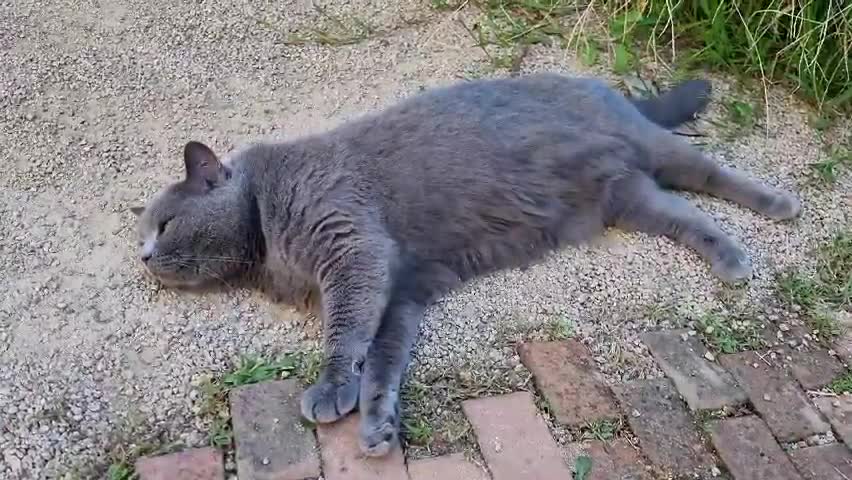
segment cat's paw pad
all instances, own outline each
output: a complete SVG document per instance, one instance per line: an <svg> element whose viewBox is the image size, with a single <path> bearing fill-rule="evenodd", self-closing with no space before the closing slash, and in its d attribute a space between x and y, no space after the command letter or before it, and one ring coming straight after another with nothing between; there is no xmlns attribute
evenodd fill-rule
<svg viewBox="0 0 852 480"><path fill-rule="evenodd" d="M360 447L363 454L369 457L381 457L386 455L397 445L398 439L398 431L397 422L392 418L387 418L383 421L372 421L369 416L364 416L362 422L360 436Z"/></svg>
<svg viewBox="0 0 852 480"><path fill-rule="evenodd" d="M357 406L360 386L358 377L353 376L340 385L325 381L321 381L307 389L304 393L301 400L301 413L308 420L315 423L331 423L341 418L354 410Z"/></svg>
<svg viewBox="0 0 852 480"><path fill-rule="evenodd" d="M734 284L745 281L750 280L753 274L752 266L748 255L737 247L729 247L712 266L712 273L724 282L730 284Z"/></svg>
<svg viewBox="0 0 852 480"><path fill-rule="evenodd" d="M799 199L791 193L782 192L775 195L774 199L766 209L765 215L774 220L780 221L793 219L799 215L801 211L801 203Z"/></svg>

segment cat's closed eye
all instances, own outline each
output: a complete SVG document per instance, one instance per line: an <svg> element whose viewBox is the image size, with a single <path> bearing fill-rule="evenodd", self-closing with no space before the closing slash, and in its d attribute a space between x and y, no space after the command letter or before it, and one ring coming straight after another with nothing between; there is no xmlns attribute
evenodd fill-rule
<svg viewBox="0 0 852 480"><path fill-rule="evenodd" d="M158 228L158 235L162 235L165 231L166 227L172 219L173 218L169 218L159 223Z"/></svg>

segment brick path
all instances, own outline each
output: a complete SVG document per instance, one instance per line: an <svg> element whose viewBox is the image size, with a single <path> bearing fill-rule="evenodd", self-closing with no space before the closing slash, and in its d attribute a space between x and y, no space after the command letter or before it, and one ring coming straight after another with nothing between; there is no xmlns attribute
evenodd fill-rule
<svg viewBox="0 0 852 480"><path fill-rule="evenodd" d="M533 374L537 392L545 399L556 422L572 430L600 420L626 420L625 434L606 442L596 440L560 445L553 438L529 391L465 401L461 407L473 427L484 465L477 465L460 454L407 461L399 448L383 459L364 459L357 448L357 414L332 425L321 426L314 432L303 427L298 415L299 384L294 380L275 381L243 387L231 393L238 476L242 480L300 480L320 478L327 480L555 480L574 479L574 466L581 455L592 459L592 468L585 480L638 480L662 478L724 478L725 473L734 480L852 480L852 397L810 398L806 391L821 388L845 368L836 358L823 352L777 356L772 360L755 351L721 356L716 362L700 341L684 330L649 333L642 338L666 376L607 387L586 347L577 341L526 343L517 348L523 362ZM209 448L138 460L139 480L223 480L222 453ZM826 445L808 446L816 437L825 439ZM732 416L706 414L721 410L738 413Z"/></svg>

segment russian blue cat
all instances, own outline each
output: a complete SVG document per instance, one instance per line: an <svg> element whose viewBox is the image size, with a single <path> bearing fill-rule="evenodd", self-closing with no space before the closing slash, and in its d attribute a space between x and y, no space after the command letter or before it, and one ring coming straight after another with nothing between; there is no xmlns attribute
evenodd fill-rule
<svg viewBox="0 0 852 480"><path fill-rule="evenodd" d="M185 288L240 285L260 289L276 300L316 311L324 321L325 366L318 380L302 397L302 415L315 422L333 422L357 408L362 412L361 446L366 455L384 456L397 440L400 423L400 385L424 310L434 299L475 276L536 261L553 249L590 240L609 226L669 237L703 256L716 276L729 283L748 279L752 272L748 256L738 242L723 232L710 217L668 190L703 192L738 203L776 220L792 219L801 209L796 196L768 187L733 169L721 167L669 130L701 112L709 100L709 82L687 81L657 98L631 102L600 80L539 74L516 78L465 82L420 93L377 114L366 115L327 132L285 142L249 145L221 161L206 145L192 141L184 147L185 178L164 188L139 209L140 257L149 273L166 286Z"/></svg>

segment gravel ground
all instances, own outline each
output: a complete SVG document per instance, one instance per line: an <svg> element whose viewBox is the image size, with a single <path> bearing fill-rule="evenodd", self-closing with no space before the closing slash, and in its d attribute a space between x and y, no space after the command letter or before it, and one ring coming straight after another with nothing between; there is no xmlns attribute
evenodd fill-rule
<svg viewBox="0 0 852 480"><path fill-rule="evenodd" d="M265 3L144 1L0 0L0 155L5 171L0 180L0 269L0 473L1 478L86 478L107 462L106 452L141 435L203 445L207 435L192 414L198 395L191 382L200 375L224 370L240 352L271 352L315 347L319 331L316 323L246 292L195 297L158 289L145 280L134 262L134 217L126 210L181 173L179 151L189 138L210 142L221 152L258 137L284 138L325 128L364 111L373 110L429 86L488 71L486 58L450 13L431 13L423 1L330 1L329 15L354 14L376 27L370 38L352 45L286 44L296 34L340 27L304 0ZM504 340L557 318L567 318L595 351L610 381L658 374L636 336L645 329L668 325L718 304L720 286L694 254L660 239L614 232L592 246L564 251L527 270L507 272L477 281L437 305L428 315L415 361L415 374L429 375L463 365L473 370L516 365L517 359ZM818 160L821 142L807 124L809 111L781 90L770 92L771 128L729 143L713 133L709 147L724 163L744 167L768 182L803 192L804 216L791 224L775 224L733 205L705 198L695 200L744 242L758 273L742 295L755 306L766 302L777 270L806 261L811 247L842 225L850 225L850 177L828 192L803 186L807 163ZM523 69L589 73L558 49L539 46L530 51ZM644 315L660 305L675 305L672 315ZM724 98L728 88L717 78L717 98ZM708 118L724 116L718 101ZM359 33L337 33L340 41Z"/></svg>

